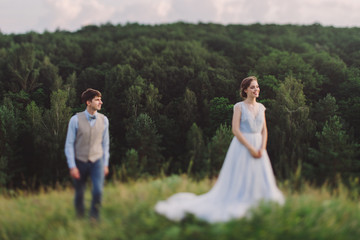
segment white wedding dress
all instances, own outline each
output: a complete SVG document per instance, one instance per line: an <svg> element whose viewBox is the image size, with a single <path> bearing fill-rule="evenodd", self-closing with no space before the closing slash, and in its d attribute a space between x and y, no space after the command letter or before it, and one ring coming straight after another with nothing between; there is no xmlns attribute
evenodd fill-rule
<svg viewBox="0 0 360 240"><path fill-rule="evenodd" d="M192 193L179 193L175 194L166 200L158 202L155 207L156 212L163 215L172 220L180 220L188 213L193 214L199 218L211 222L224 222L236 218L240 218L246 216L250 208L254 207L262 200L276 202L280 204L284 204L284 197L280 190L278 189L268 155L265 150L261 158L253 158L248 150L234 137L230 145L217 181L210 191L201 195L196 195ZM265 108L262 104L258 103L258 111L255 116L249 110L244 102L239 102L233 106L241 109L240 131L251 145L258 149L262 146L262 136L261 132L264 124L264 114Z"/></svg>

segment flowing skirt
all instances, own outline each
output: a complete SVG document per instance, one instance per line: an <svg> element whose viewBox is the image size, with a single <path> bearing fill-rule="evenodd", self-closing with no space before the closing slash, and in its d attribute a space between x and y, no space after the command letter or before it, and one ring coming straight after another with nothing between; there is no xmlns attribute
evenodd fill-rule
<svg viewBox="0 0 360 240"><path fill-rule="evenodd" d="M230 145L217 181L210 191L201 195L196 195L192 193L179 193L175 194L166 200L158 202L155 207L156 212L163 215L172 220L180 220L185 217L186 213L193 214L199 218L211 222L224 222L231 219L245 217L249 209L257 205L261 200L272 201L282 204L284 203L284 196L276 185L276 182L268 155L265 150L261 158L253 158L248 150L234 137ZM248 142L258 150L262 143L262 135L259 133L242 133Z"/></svg>

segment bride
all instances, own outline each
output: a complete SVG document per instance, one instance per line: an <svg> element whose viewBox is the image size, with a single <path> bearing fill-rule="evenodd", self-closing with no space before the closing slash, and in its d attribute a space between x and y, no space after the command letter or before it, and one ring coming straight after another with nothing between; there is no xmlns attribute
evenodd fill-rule
<svg viewBox="0 0 360 240"><path fill-rule="evenodd" d="M223 222L231 219L245 217L251 207L255 207L261 200L278 202L280 204L284 204L284 199L283 195L276 185L275 179L266 149L267 139L267 129L265 115L265 107L256 101L259 96L260 89L256 77L252 76L243 79L240 89L240 94L244 101L236 103L234 107L232 123L232 129L234 137L230 145L217 181L210 191L201 195L196 195L192 193L179 193L175 194L166 200L157 202L154 210L172 220L180 220L188 213L193 214L199 218L211 222Z"/></svg>

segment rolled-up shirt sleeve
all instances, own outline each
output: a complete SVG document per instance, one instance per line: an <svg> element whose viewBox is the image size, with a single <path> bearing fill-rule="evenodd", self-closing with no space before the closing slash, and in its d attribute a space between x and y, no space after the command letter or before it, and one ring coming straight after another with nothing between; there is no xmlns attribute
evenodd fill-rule
<svg viewBox="0 0 360 240"><path fill-rule="evenodd" d="M109 146L110 142L109 137L109 121L107 117L105 115L104 117L105 129L104 129L102 145L103 149L103 158L104 166L108 166L109 164L109 159L110 155L109 150Z"/></svg>
<svg viewBox="0 0 360 240"><path fill-rule="evenodd" d="M68 167L71 169L72 168L76 167L75 160L75 143L78 126L78 119L76 115L74 115L70 120L69 122L66 140L65 145L65 153L67 160Z"/></svg>

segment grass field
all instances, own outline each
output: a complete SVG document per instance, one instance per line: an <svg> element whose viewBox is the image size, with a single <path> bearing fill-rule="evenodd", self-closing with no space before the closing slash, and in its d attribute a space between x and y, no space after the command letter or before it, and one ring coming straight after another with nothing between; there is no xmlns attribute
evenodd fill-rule
<svg viewBox="0 0 360 240"><path fill-rule="evenodd" d="M205 240L214 239L218 240L227 239L297 239L301 240L316 239L340 239L360 239L360 205L358 197L349 198L349 190L341 187L331 194L325 187L317 189L304 185L300 193L291 191L288 183L279 184L287 199L285 205L281 207L274 205L264 205L254 210L252 219L241 219L223 223L211 224L198 220L191 216L186 217L182 222L172 222L154 212L153 207L158 200L165 199L173 193L187 191L194 192L198 194L208 191L214 183L214 180L204 180L196 182L185 176L172 176L161 179L145 179L126 183L112 182L107 184L104 190L103 206L101 211L102 221L96 225L91 225L88 219L76 219L73 207L73 189L69 188L32 194L23 193L13 199L0 195L0 239L53 239L83 240L94 239L127 239L131 240L146 239L165 239L174 240L178 239ZM89 207L91 196L88 188L86 199L87 207Z"/></svg>

